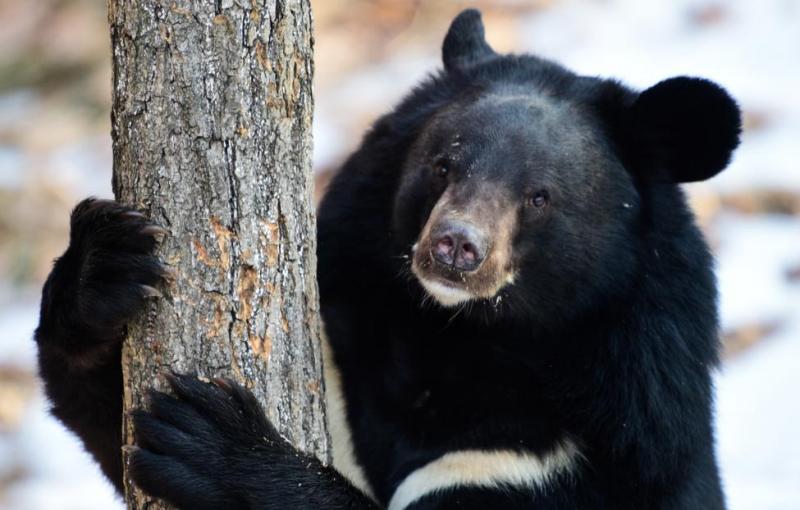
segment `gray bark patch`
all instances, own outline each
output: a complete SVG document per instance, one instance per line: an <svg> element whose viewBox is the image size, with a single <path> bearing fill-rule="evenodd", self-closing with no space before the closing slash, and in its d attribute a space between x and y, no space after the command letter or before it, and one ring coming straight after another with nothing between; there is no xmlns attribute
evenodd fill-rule
<svg viewBox="0 0 800 510"><path fill-rule="evenodd" d="M268 0L264 2L194 2L146 0L139 2L109 1L113 59L112 133L114 157L113 189L118 200L149 213L152 219L170 232L160 247L159 256L176 270L176 279L130 329L123 355L126 409L142 406L144 389L165 386L157 375L166 370L235 378L254 391L279 431L297 447L329 461L324 409L316 278L316 244L311 165L312 76L313 72L311 14L308 0ZM129 508L145 508L148 499L127 484ZM131 424L125 423L126 442L132 442Z"/></svg>

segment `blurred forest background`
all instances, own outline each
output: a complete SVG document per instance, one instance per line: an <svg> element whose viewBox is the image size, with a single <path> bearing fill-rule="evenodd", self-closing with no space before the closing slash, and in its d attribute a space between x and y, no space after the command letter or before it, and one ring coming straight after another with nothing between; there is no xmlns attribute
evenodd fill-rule
<svg viewBox="0 0 800 510"><path fill-rule="evenodd" d="M746 116L743 143L728 171L711 182L686 187L718 260L725 359L717 380L718 450L731 510L797 508L800 492L800 244L800 0L678 0L667 2L632 0L475 0L471 2L406 0L313 0L316 40L315 164L319 194L337 166L357 143L366 127L426 73L439 66L439 47L449 21L462 7L473 6L483 9L489 42L499 51L532 52L561 62L581 74L613 76L641 89L672 75L701 75L720 82L740 101ZM86 195L111 197L110 82L110 46L104 1L95 0L0 0L0 509L106 509L123 507L77 441L47 414L35 370L35 351L31 336L37 320L39 292L53 260L67 245L69 208Z"/></svg>

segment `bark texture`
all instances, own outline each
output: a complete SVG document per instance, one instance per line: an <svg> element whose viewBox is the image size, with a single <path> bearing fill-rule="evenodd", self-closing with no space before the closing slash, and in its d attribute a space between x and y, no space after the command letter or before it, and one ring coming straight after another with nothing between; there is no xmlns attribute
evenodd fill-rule
<svg viewBox="0 0 800 510"><path fill-rule="evenodd" d="M329 461L321 381L315 235L311 172L312 62L311 12L308 0L193 1L179 0L108 0L113 52L113 105L114 191L118 201L140 208L170 232L159 250L165 262L175 268L176 278L138 323L132 325L122 353L126 410L141 406L145 389L164 386L157 374L167 370L233 377L254 391L277 428L297 447ZM155 508L126 481L129 508ZM132 443L131 424L125 423L126 442Z"/></svg>

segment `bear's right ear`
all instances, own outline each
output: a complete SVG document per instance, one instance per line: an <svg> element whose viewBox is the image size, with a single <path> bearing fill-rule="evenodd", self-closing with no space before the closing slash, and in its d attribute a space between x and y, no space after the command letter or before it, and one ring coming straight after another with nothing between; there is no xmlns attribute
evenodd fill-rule
<svg viewBox="0 0 800 510"><path fill-rule="evenodd" d="M445 69L448 72L462 68L479 61L495 55L494 51L485 40L485 34L480 11L473 9L468 9L461 12L453 21L444 40L442 51L442 56Z"/></svg>

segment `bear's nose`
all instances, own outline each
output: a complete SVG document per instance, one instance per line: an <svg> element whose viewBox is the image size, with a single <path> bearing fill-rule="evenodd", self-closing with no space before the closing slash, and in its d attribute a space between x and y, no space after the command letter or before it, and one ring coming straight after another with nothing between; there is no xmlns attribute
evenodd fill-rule
<svg viewBox="0 0 800 510"><path fill-rule="evenodd" d="M440 263L458 270L467 272L476 270L484 260L485 247L482 238L474 228L467 224L450 222L437 229L436 233L432 238L432 254L434 259Z"/></svg>

